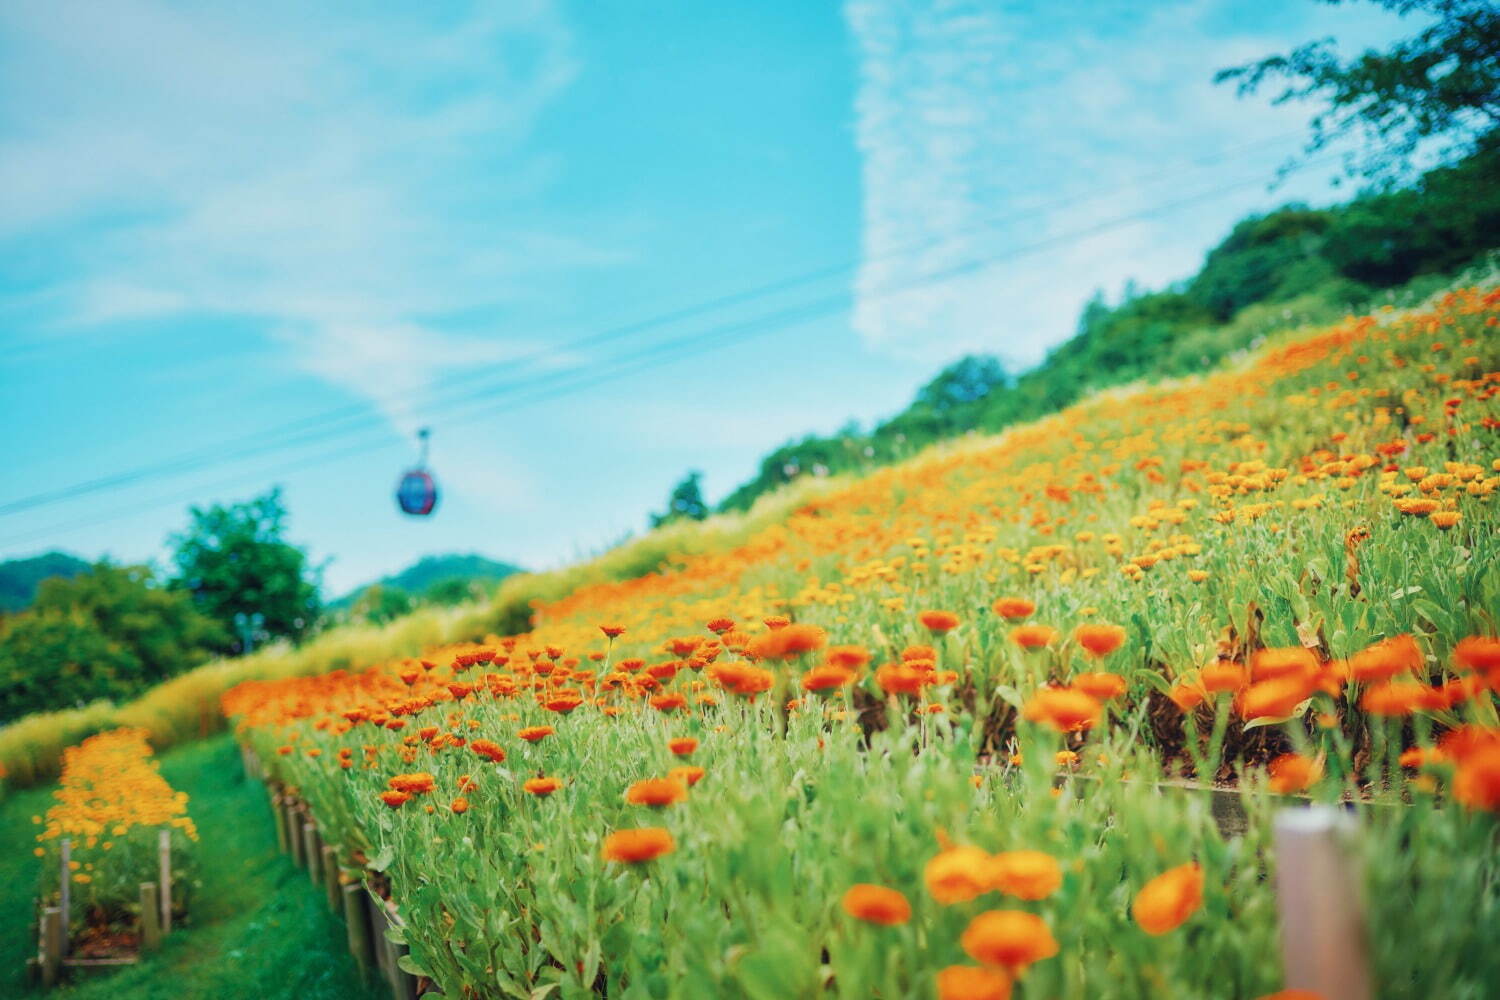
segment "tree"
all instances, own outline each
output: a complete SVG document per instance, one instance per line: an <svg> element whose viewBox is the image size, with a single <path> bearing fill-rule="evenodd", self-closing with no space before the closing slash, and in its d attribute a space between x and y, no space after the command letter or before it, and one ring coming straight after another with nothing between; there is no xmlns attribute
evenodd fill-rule
<svg viewBox="0 0 1500 1000"><path fill-rule="evenodd" d="M375 624L385 624L412 611L415 605L408 592L396 586L377 583L367 587L355 601L350 610L352 617Z"/></svg>
<svg viewBox="0 0 1500 1000"><path fill-rule="evenodd" d="M295 640L307 633L319 618L321 603L314 571L309 567L305 551L283 540L286 513L278 488L247 502L192 509L189 530L172 538L177 575L172 586L190 593L197 606L236 637L228 646L229 651L242 652L235 616L263 615L262 638L286 637Z"/></svg>
<svg viewBox="0 0 1500 1000"><path fill-rule="evenodd" d="M31 608L0 623L0 722L31 712L73 706L100 698L123 699L207 660L229 637L217 622L199 612L188 595L162 587L149 567L100 564L72 579L56 578L43 581Z"/></svg>
<svg viewBox="0 0 1500 1000"><path fill-rule="evenodd" d="M1284 87L1272 100L1276 104L1313 97L1325 98L1328 106L1314 117L1306 153L1312 153L1353 132L1363 133L1370 150L1348 163L1349 171L1370 178L1397 179L1408 173L1416 146L1428 139L1444 139L1449 160L1472 153L1480 136L1500 126L1500 12L1490 0L1370 0L1402 16L1415 13L1436 18L1430 27L1381 51L1369 50L1347 62L1336 55L1332 38L1311 42L1291 51L1218 72L1215 82L1236 81L1240 95L1253 94L1270 81L1282 81ZM1346 0L1323 0L1336 5Z"/></svg>
<svg viewBox="0 0 1500 1000"><path fill-rule="evenodd" d="M674 488L669 498L666 512L651 515L651 524L653 528L685 518L696 520L703 520L708 516L709 510L703 498L701 488L702 472L694 470L689 472Z"/></svg>

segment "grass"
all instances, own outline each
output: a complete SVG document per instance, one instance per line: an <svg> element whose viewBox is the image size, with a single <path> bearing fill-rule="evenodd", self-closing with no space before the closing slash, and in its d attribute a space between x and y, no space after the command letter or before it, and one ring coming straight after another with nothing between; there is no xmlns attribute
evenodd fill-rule
<svg viewBox="0 0 1500 1000"><path fill-rule="evenodd" d="M245 780L232 738L222 735L162 756L162 772L171 785L190 794L189 809L200 830L199 861L202 882L189 925L173 932L160 951L137 966L80 979L55 994L78 1000L145 1000L208 997L225 1000L296 997L300 1000L376 1000L389 994L363 981L345 948L342 922L328 911L321 890L276 849L274 830L261 785ZM33 817L47 808L51 790L37 789L9 796L0 806L0 837L10 848L0 859L0 996L26 996L25 960L35 949L30 920L37 861L32 855Z"/></svg>

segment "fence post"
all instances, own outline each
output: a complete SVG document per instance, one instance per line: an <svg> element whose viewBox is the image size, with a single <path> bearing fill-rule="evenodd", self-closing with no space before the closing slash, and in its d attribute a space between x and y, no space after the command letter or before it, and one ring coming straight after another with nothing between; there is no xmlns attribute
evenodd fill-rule
<svg viewBox="0 0 1500 1000"><path fill-rule="evenodd" d="M43 912L41 928L41 974L44 987L50 987L56 984L60 975L62 955L61 939L62 935L62 923L60 907L46 907Z"/></svg>
<svg viewBox="0 0 1500 1000"><path fill-rule="evenodd" d="M161 936L157 887L154 882L141 883L139 892L140 908L140 947L142 952L154 951L159 945Z"/></svg>
<svg viewBox="0 0 1500 1000"><path fill-rule="evenodd" d="M365 898L367 892L361 882L353 882L343 886L342 894L349 950L355 959L362 972L367 971L373 962L370 919Z"/></svg>
<svg viewBox="0 0 1500 1000"><path fill-rule="evenodd" d="M295 800L289 799L285 802L284 810L293 860L299 867L306 864L304 839L301 834L302 827L299 813L296 807Z"/></svg>
<svg viewBox="0 0 1500 1000"><path fill-rule="evenodd" d="M321 864L322 858L320 840L315 824L309 820L302 824L302 835L304 843L304 850L307 860L307 870L310 881L316 886L322 882Z"/></svg>
<svg viewBox="0 0 1500 1000"><path fill-rule="evenodd" d="M161 926L161 933L165 935L171 933L172 923L173 878L171 863L171 839L169 830L164 828L159 831L158 849L159 857L161 896L160 900Z"/></svg>
<svg viewBox="0 0 1500 1000"><path fill-rule="evenodd" d="M71 838L63 838L60 843L60 869L59 908L62 914L63 932L61 944L62 954L64 958L68 954L71 920L71 886L72 882L71 861Z"/></svg>
<svg viewBox="0 0 1500 1000"><path fill-rule="evenodd" d="M340 866L338 860L337 850L332 844L325 844L321 851L321 859L328 904L331 910L338 912L341 904L340 889Z"/></svg>
<svg viewBox="0 0 1500 1000"><path fill-rule="evenodd" d="M279 853L288 854L290 850L287 833L287 828L283 796L278 792L272 791L271 796L271 806L276 833Z"/></svg>
<svg viewBox="0 0 1500 1000"><path fill-rule="evenodd" d="M1373 996L1362 912L1363 889L1355 866L1348 855L1345 842L1356 826L1348 815L1327 805L1280 811L1273 822L1277 867L1276 882L1286 988L1312 991L1326 1000L1369 1000Z"/></svg>

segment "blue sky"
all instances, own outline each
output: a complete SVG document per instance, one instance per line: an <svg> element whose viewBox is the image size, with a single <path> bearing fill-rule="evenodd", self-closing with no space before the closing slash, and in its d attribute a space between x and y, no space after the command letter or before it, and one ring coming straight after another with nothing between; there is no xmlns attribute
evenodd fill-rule
<svg viewBox="0 0 1500 1000"><path fill-rule="evenodd" d="M1090 292L1182 278L1240 215L1294 199L1335 200L1332 166L1297 172L1276 192L1263 183L1297 147L1309 110L1242 99L1209 81L1215 69L1328 34L1352 49L1410 32L1412 26L1367 5L1332 7L1304 0L985 4L940 0L648 4L511 0L501 4L190 4L145 0L11 0L0 12L0 418L11 429L0 503L189 455L218 459L0 518L0 558L57 548L127 561L160 559L188 504L243 498L277 482L286 490L293 539L308 546L334 594L436 551L475 551L537 567L561 564L639 529L686 468L701 468L712 500L750 476L764 453L790 437L892 414L943 364L977 350L1025 367L1069 335ZM432 465L446 491L438 515L420 522L399 516L390 495L421 425L433 427ZM813 273L821 276L695 312L695 306Z"/></svg>

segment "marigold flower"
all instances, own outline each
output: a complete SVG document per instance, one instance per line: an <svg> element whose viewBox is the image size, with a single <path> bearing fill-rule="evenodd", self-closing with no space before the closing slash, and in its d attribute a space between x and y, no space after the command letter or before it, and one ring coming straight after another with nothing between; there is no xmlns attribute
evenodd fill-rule
<svg viewBox="0 0 1500 1000"><path fill-rule="evenodd" d="M688 765L682 765L671 769L668 773L668 778L689 787L696 785L705 775L705 770L702 766Z"/></svg>
<svg viewBox="0 0 1500 1000"><path fill-rule="evenodd" d="M733 630L736 626L735 620L729 617L724 617L720 616L709 620L706 625L707 630L717 635L722 635Z"/></svg>
<svg viewBox="0 0 1500 1000"><path fill-rule="evenodd" d="M1019 620L1027 618L1035 613L1036 606L1032 601L1017 597L1003 597L996 600L992 606L993 612L999 616L1011 620Z"/></svg>
<svg viewBox="0 0 1500 1000"><path fill-rule="evenodd" d="M1166 871L1150 880L1135 896L1132 905L1132 914L1136 922L1149 934L1154 936L1166 933L1180 926L1202 905L1204 878L1201 867L1194 861Z"/></svg>
<svg viewBox="0 0 1500 1000"><path fill-rule="evenodd" d="M861 670L871 659L871 652L863 646L855 645L839 645L830 647L825 655L825 663L829 666L843 669L851 672Z"/></svg>
<svg viewBox="0 0 1500 1000"><path fill-rule="evenodd" d="M554 727L545 725L540 726L532 726L523 728L517 732L517 736L521 739L528 742L535 743L555 733Z"/></svg>
<svg viewBox="0 0 1500 1000"><path fill-rule="evenodd" d="M1271 790L1277 794L1285 795L1303 791L1315 784L1322 777L1323 769L1321 762L1301 754L1287 753L1276 758L1268 764L1269 784Z"/></svg>
<svg viewBox="0 0 1500 1000"><path fill-rule="evenodd" d="M393 809L399 808L413 797L408 793L400 791L388 790L380 793L379 797L385 804Z"/></svg>
<svg viewBox="0 0 1500 1000"><path fill-rule="evenodd" d="M851 887L842 897L842 907L850 916L863 921L885 926L893 926L908 923L912 911L908 900L901 892L884 886L862 883Z"/></svg>
<svg viewBox="0 0 1500 1000"><path fill-rule="evenodd" d="M1262 681L1252 684L1241 692L1237 705L1240 715L1247 719L1270 717L1290 717L1300 703L1312 694L1313 687L1305 678L1293 676Z"/></svg>
<svg viewBox="0 0 1500 1000"><path fill-rule="evenodd" d="M667 746L671 753L677 756L684 756L692 754L697 748L699 744L697 739L690 737L678 737L669 740Z"/></svg>
<svg viewBox="0 0 1500 1000"><path fill-rule="evenodd" d="M672 852L676 846L674 839L668 829L657 827L619 830L606 837L601 851L603 860L634 864L648 861Z"/></svg>
<svg viewBox="0 0 1500 1000"><path fill-rule="evenodd" d="M451 811L456 814L461 814L469 810L470 804L466 798L460 796L453 799L450 806Z"/></svg>
<svg viewBox="0 0 1500 1000"><path fill-rule="evenodd" d="M1193 711L1206 700L1206 694L1201 686L1184 682L1180 682L1171 688L1168 694L1169 699L1184 713Z"/></svg>
<svg viewBox="0 0 1500 1000"><path fill-rule="evenodd" d="M388 780L388 785L391 789L413 795L430 792L435 788L436 780L432 774L425 772L396 775Z"/></svg>
<svg viewBox="0 0 1500 1000"><path fill-rule="evenodd" d="M960 623L960 617L953 612L940 610L928 610L920 613L918 617L922 625L934 633L943 634L957 627Z"/></svg>
<svg viewBox="0 0 1500 1000"><path fill-rule="evenodd" d="M1318 668L1318 660L1311 650L1300 647L1280 647L1257 650L1251 657L1251 679L1256 682L1288 677L1306 678L1316 675Z"/></svg>
<svg viewBox="0 0 1500 1000"><path fill-rule="evenodd" d="M998 853L994 857L994 887L1002 893L1024 900L1040 900L1050 895L1060 887L1062 880L1062 869L1055 858L1044 852L1033 850L1016 850Z"/></svg>
<svg viewBox="0 0 1500 1000"><path fill-rule="evenodd" d="M1370 714L1384 716L1405 716L1422 709L1431 710L1445 707L1446 699L1441 690L1417 683L1392 681L1372 686L1366 690L1360 702L1361 708Z"/></svg>
<svg viewBox="0 0 1500 1000"><path fill-rule="evenodd" d="M502 763L506 758L506 754L503 748L496 743L486 739L472 740L468 745L469 749L477 755L494 763Z"/></svg>
<svg viewBox="0 0 1500 1000"><path fill-rule="evenodd" d="M1046 923L1039 917L1028 912L1012 910L992 910L980 914L971 921L961 936L960 944L969 956L986 965L1003 967L1012 975L1017 975L1032 964L1058 954L1058 945Z"/></svg>
<svg viewBox="0 0 1500 1000"><path fill-rule="evenodd" d="M801 685L804 690L810 692L828 690L852 683L856 678L854 672L844 667L831 664L826 664L811 668L802 676Z"/></svg>
<svg viewBox="0 0 1500 1000"><path fill-rule="evenodd" d="M1126 631L1122 626L1103 624L1081 624L1074 629L1074 640L1096 658L1101 658L1113 652L1123 644L1126 638Z"/></svg>
<svg viewBox="0 0 1500 1000"><path fill-rule="evenodd" d="M687 799L687 789L681 782L668 778L655 778L636 782L627 790L626 801L631 804L663 807Z"/></svg>
<svg viewBox="0 0 1500 1000"><path fill-rule="evenodd" d="M662 712L670 712L686 706L686 697L678 692L668 692L652 697L649 701L651 707Z"/></svg>
<svg viewBox="0 0 1500 1000"><path fill-rule="evenodd" d="M1075 675L1070 686L1087 694L1100 701L1107 701L1120 696L1126 692L1127 687L1125 679L1117 674L1106 672L1091 672Z"/></svg>
<svg viewBox="0 0 1500 1000"><path fill-rule="evenodd" d="M936 978L938 1000L1010 1000L1012 993L1012 981L1006 974L996 969L974 966L952 965L940 970Z"/></svg>
<svg viewBox="0 0 1500 1000"><path fill-rule="evenodd" d="M1453 656L1458 665L1465 670L1487 673L1500 671L1500 638L1477 636L1472 636L1459 641L1454 647Z"/></svg>
<svg viewBox="0 0 1500 1000"><path fill-rule="evenodd" d="M876 670L875 679L878 686L888 695L896 695L919 696L923 687L932 683L931 671L921 669L907 662L884 664Z"/></svg>
<svg viewBox="0 0 1500 1000"><path fill-rule="evenodd" d="M1012 642L1026 650L1032 650L1044 647L1055 642L1058 636L1057 630L1049 626L1036 624L1028 624L1015 627L1010 631L1009 636Z"/></svg>
<svg viewBox="0 0 1500 1000"><path fill-rule="evenodd" d="M1493 744L1467 755L1461 759L1453 780L1453 793L1457 801L1471 808L1500 812L1500 747Z"/></svg>
<svg viewBox="0 0 1500 1000"><path fill-rule="evenodd" d="M1218 660L1202 667L1198 673L1203 690L1210 693L1239 691L1245 684L1247 679L1246 670L1241 664L1225 660Z"/></svg>
<svg viewBox="0 0 1500 1000"><path fill-rule="evenodd" d="M1098 722L1102 712L1102 705L1097 699L1083 691L1070 688L1042 688L1036 692L1023 708L1023 717L1030 721L1042 722L1062 732L1075 732L1090 729Z"/></svg>
<svg viewBox="0 0 1500 1000"><path fill-rule="evenodd" d="M562 782L554 777L543 776L529 779L523 783L523 790L537 797L545 797L550 795L561 788Z"/></svg>
<svg viewBox="0 0 1500 1000"><path fill-rule="evenodd" d="M970 901L992 889L995 877L993 858L986 852L973 846L954 846L941 851L927 862L923 875L928 891L940 903L947 905Z"/></svg>
<svg viewBox="0 0 1500 1000"><path fill-rule="evenodd" d="M1425 665L1421 652L1412 636L1403 634L1380 641L1354 654L1347 660L1350 675L1353 679L1362 682L1386 680L1401 673L1415 673Z"/></svg>

